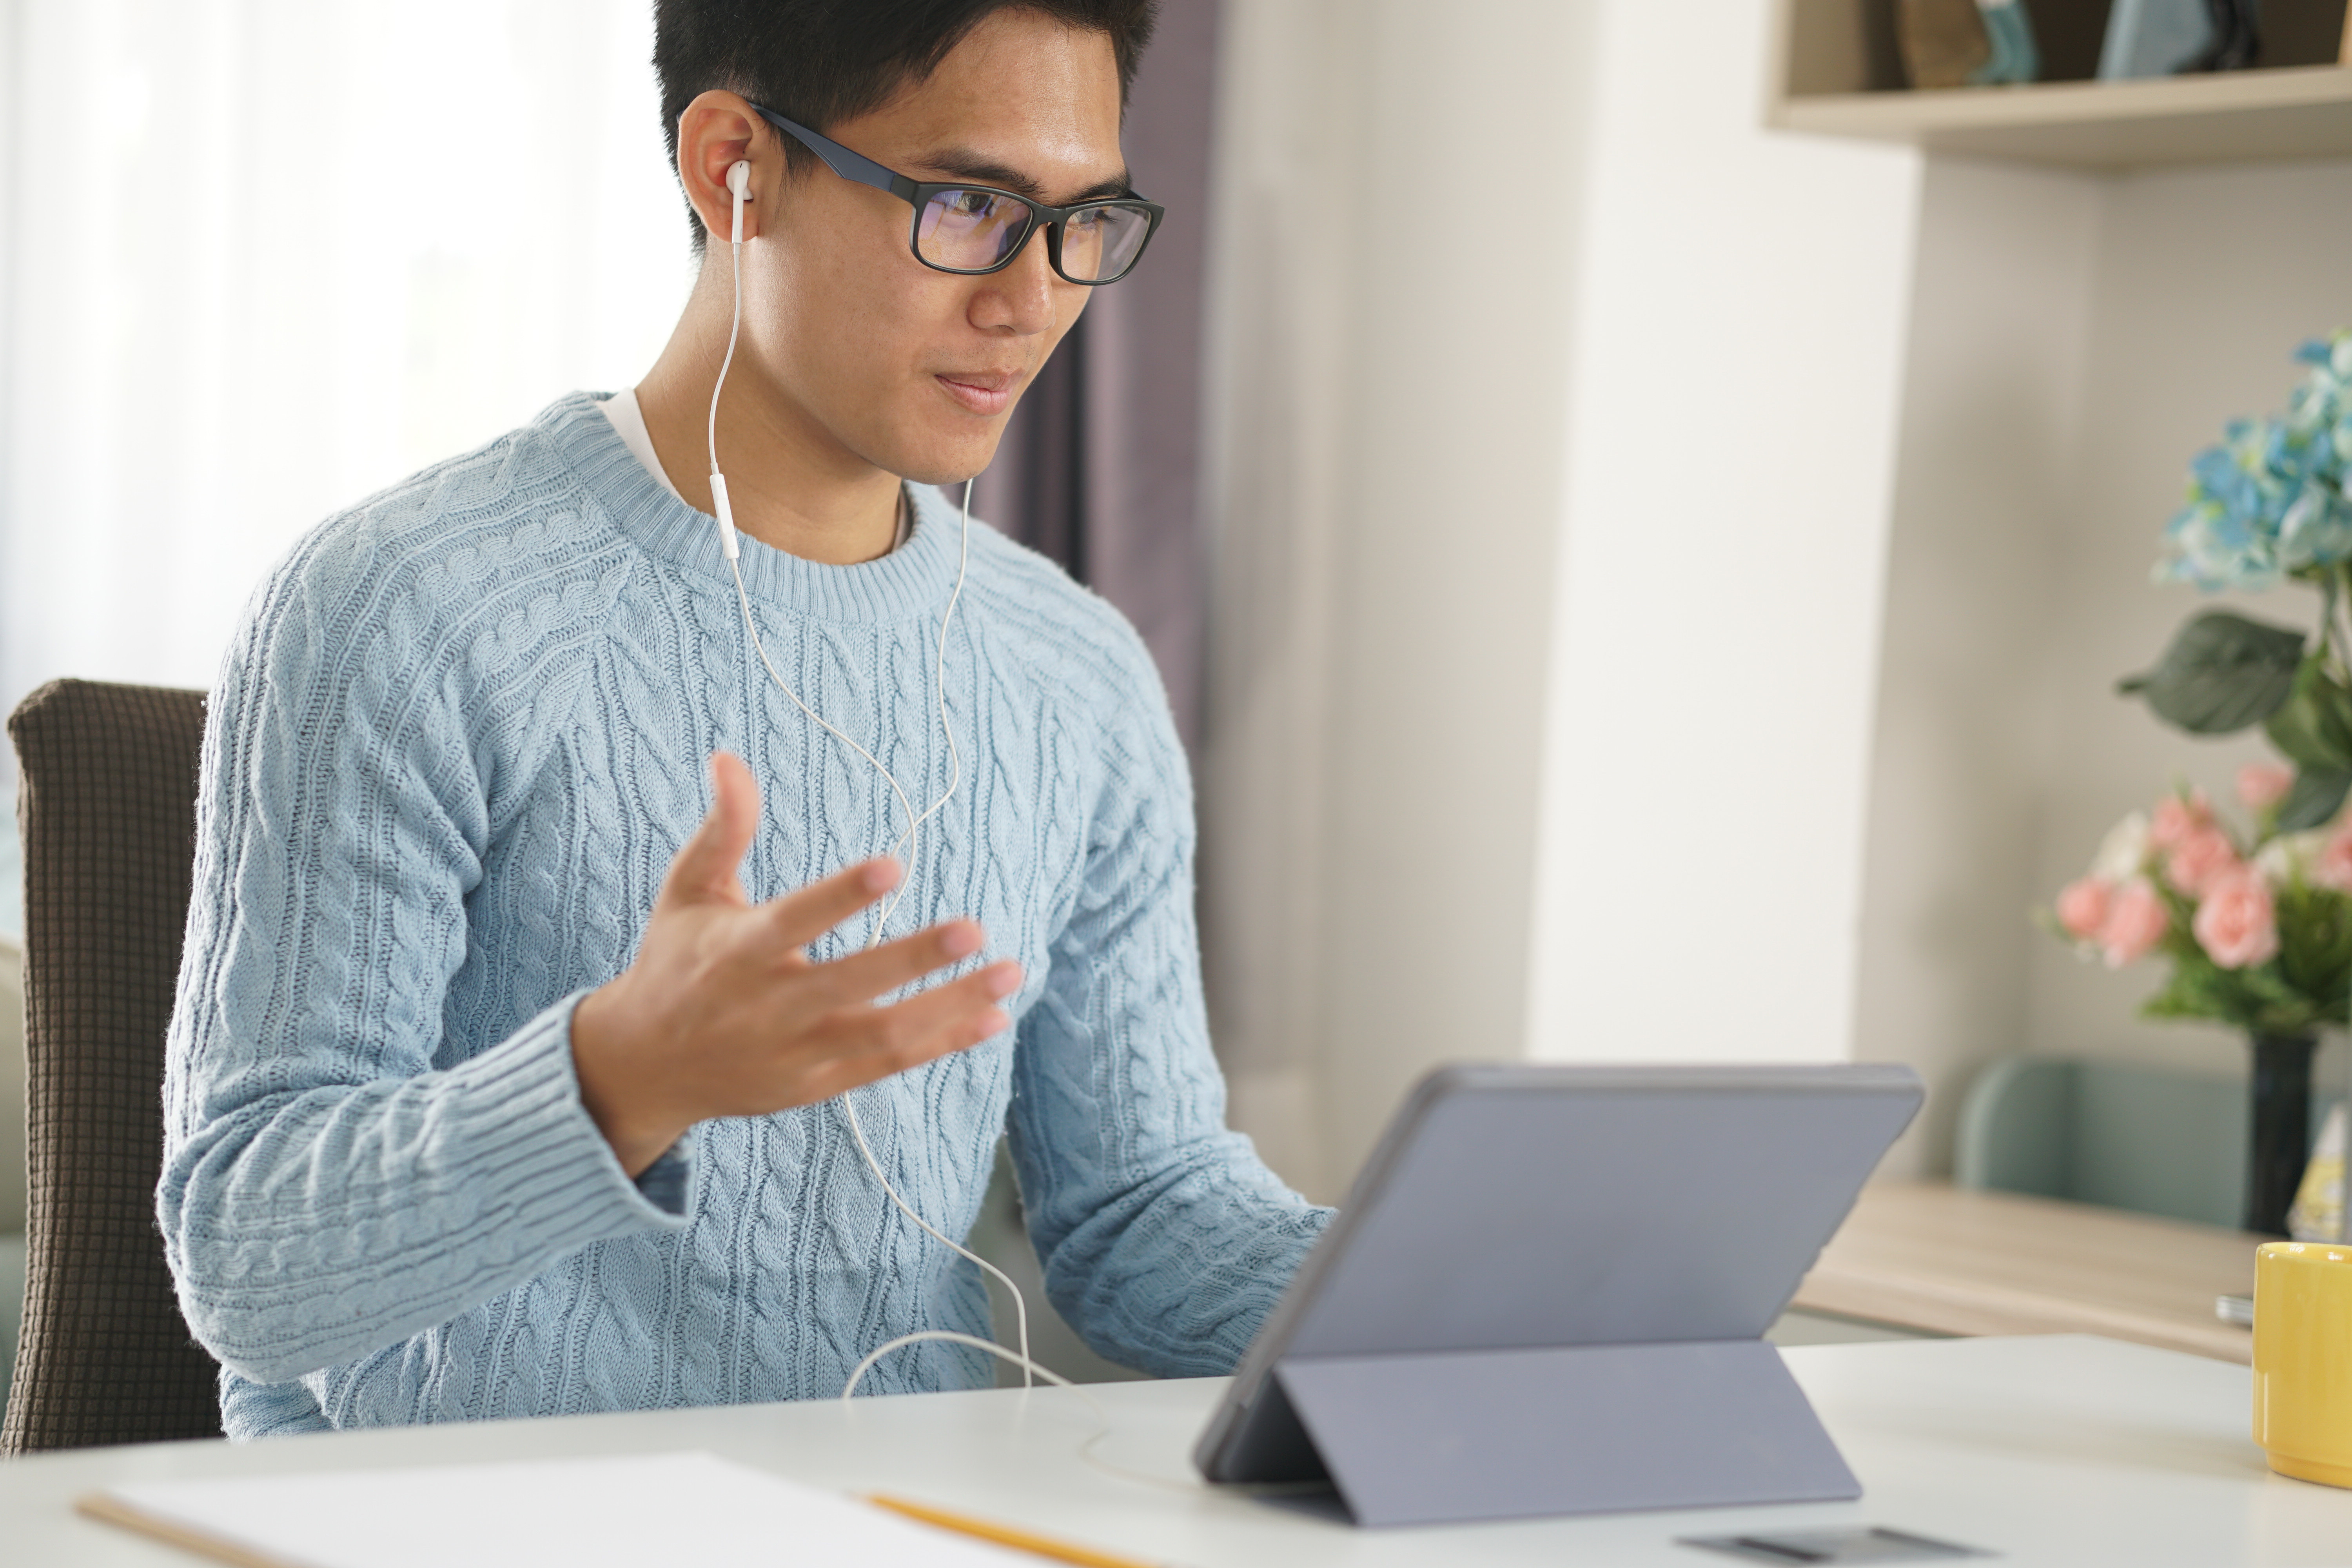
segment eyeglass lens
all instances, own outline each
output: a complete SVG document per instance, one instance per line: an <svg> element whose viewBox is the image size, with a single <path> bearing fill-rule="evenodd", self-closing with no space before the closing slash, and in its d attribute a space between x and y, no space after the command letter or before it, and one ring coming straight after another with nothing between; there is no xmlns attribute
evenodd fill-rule
<svg viewBox="0 0 2352 1568"><path fill-rule="evenodd" d="M1028 207L1006 196L982 189L953 189L937 193L926 203L918 226L917 251L921 259L933 266L959 271L982 271L999 265L1027 237L1032 219ZM1074 282L1092 282L1116 278L1130 267L1150 232L1150 214L1141 208L1112 205L1082 208L1065 222L1060 248L1062 272Z"/></svg>

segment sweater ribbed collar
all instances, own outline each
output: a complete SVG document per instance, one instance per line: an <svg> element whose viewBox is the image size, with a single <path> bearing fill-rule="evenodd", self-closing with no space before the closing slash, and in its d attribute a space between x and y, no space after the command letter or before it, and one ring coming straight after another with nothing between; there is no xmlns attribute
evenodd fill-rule
<svg viewBox="0 0 2352 1568"><path fill-rule="evenodd" d="M844 566L812 562L781 552L746 535L740 536L740 562L747 592L755 602L809 617L845 622L886 622L934 612L953 586L957 560L957 510L932 486L909 484L912 527L906 542L875 561ZM716 519L689 506L655 480L627 447L600 406L601 395L582 392L559 399L534 422L617 529L644 551L696 578L709 580L732 595L733 577L720 546Z"/></svg>

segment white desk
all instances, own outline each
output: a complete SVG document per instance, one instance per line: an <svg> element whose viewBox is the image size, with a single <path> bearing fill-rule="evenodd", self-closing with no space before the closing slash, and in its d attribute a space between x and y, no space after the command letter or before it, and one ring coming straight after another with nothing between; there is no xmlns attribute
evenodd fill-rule
<svg viewBox="0 0 2352 1568"><path fill-rule="evenodd" d="M223 1444L173 1444L55 1454L0 1464L0 1563L89 1567L188 1564L195 1560L69 1512L75 1494L117 1480L703 1447L806 1481L854 1489L887 1489L1160 1562L1189 1565L1637 1564L1701 1568L1733 1561L1674 1544L1674 1537L1816 1523L1880 1523L2000 1551L2004 1568L2352 1563L2352 1494L2273 1477L2248 1439L2249 1373L2243 1367L2116 1342L2066 1335L1793 1348L1787 1358L1867 1489L1861 1503L1612 1517L1387 1532L1364 1531L1200 1486L1186 1456L1223 1384L1214 1380L1107 1385L1095 1391L1115 1424L1105 1458L1165 1479L1159 1487L1101 1473L1077 1456L1093 1419L1067 1391L990 1392L862 1401L853 1413L828 1402L336 1435L234 1448Z"/></svg>

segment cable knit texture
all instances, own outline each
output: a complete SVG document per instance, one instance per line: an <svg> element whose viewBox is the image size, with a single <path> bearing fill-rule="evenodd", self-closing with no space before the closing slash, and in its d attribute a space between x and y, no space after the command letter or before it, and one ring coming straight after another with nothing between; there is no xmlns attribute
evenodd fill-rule
<svg viewBox="0 0 2352 1568"><path fill-rule="evenodd" d="M375 497L313 531L259 589L214 692L204 751L194 894L169 1047L160 1225L187 1321L220 1362L230 1435L834 1395L867 1349L919 1327L988 1331L978 1272L908 1223L863 1166L838 1102L708 1124L632 1183L581 1106L568 1041L572 1005L629 963L663 874L708 807L708 754L741 753L762 784L762 820L742 876L754 899L774 898L889 845L898 804L875 770L796 710L750 659L714 522L658 487L585 394L559 401L531 426ZM1198 984L1190 782L1154 668L1124 619L1048 563L974 522L968 579L946 650L947 702L965 763L953 800L925 830L894 933L960 913L981 919L998 955L1026 966L1008 1037L856 1092L874 1152L908 1203L959 1237L976 1217L999 1135L1007 1131L1052 1301L1102 1353L1163 1376L1229 1371L1328 1217L1276 1181L1224 1120ZM933 695L934 637L957 568L957 514L938 492L916 487L913 537L877 562L828 568L744 542L742 567L771 657L816 709L879 755L923 805L950 777ZM993 1368L971 1349L929 1342L889 1357L864 1386L878 1394L985 1384ZM864 940L862 921L815 944L821 959Z"/></svg>

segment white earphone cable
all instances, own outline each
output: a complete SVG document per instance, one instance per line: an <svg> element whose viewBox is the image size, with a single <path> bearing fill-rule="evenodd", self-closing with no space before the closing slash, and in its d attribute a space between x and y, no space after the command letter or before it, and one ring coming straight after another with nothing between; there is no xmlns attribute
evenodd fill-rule
<svg viewBox="0 0 2352 1568"><path fill-rule="evenodd" d="M714 388L707 425L707 440L711 475L720 475L715 442L715 427L720 391L729 374L739 337L741 313L741 292L740 280L741 242L739 237L730 246L733 280L733 307L727 347ZM730 561L736 557L736 551L730 548L726 551ZM730 521L728 531L732 532Z"/></svg>
<svg viewBox="0 0 2352 1568"><path fill-rule="evenodd" d="M957 576L940 625L934 671L938 713L951 761L950 779L940 795L919 815L901 784L873 752L816 712L777 671L760 637L743 578L730 507L716 449L716 419L719 399L737 344L741 317L742 210L749 168L740 163L729 177L734 202L732 252L734 302L727 349L713 391L707 428L711 485L723 550L732 573L747 637L772 682L807 717L873 766L894 794L908 824L887 852L895 858L904 846L908 874L899 889L877 908L866 945L869 951L883 942L890 917L912 886L922 825L943 809L961 784L961 754L950 722L944 686L944 661L949 631L968 571L971 479L963 487ZM850 1378L842 1396L847 1400L867 1370L888 1352L919 1342L943 1340L977 1345L1021 1364L1026 1389L1039 1374L1056 1384L1068 1382L1032 1360L1024 1293L1003 1270L953 1240L925 1220L890 1183L870 1146L852 1101L846 1093L839 1100L863 1159L894 1205L920 1229L999 1281L1011 1295L1015 1308L1019 1352L950 1331L923 1331L892 1339L868 1354Z"/></svg>

